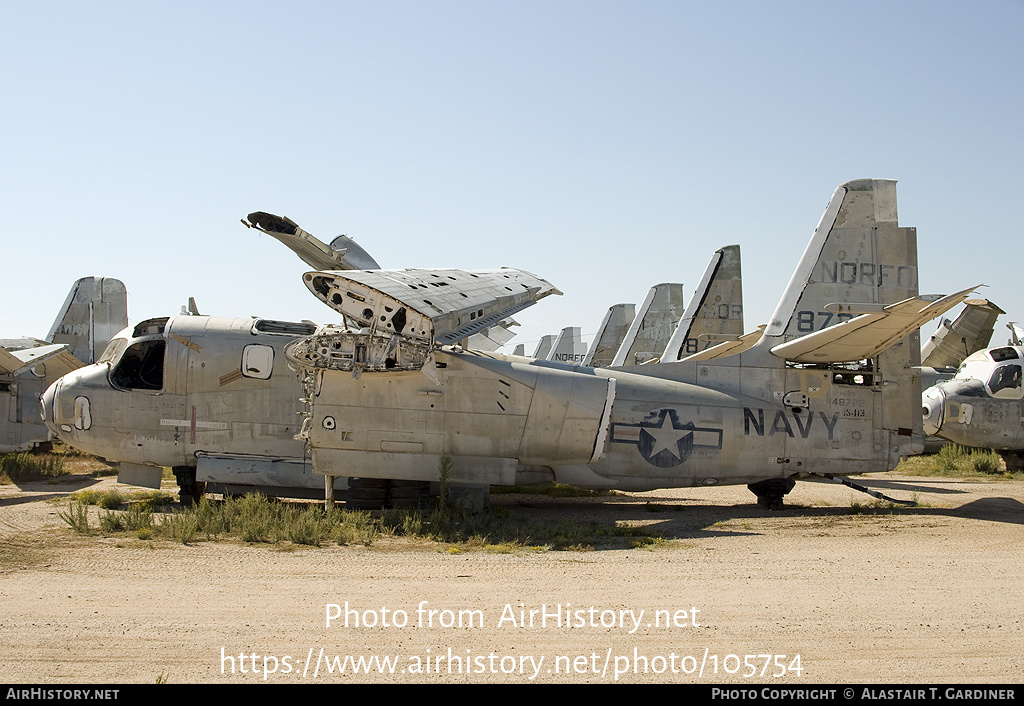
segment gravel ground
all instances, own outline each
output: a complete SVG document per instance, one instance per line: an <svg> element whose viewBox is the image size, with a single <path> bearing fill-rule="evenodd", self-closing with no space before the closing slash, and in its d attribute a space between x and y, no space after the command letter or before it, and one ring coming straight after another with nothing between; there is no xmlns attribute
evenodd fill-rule
<svg viewBox="0 0 1024 706"><path fill-rule="evenodd" d="M1024 482L908 477L882 473L859 481L898 498L917 498L917 509L863 510L875 500L836 484L799 482L781 513L761 510L744 487L673 490L577 499L514 495L492 497L523 519L569 517L575 520L649 525L667 539L645 548L551 551L523 548L505 554L483 549L452 552L449 547L389 538L364 546L247 545L236 541L178 543L74 534L56 514L69 491L115 485L115 480L0 486L0 640L7 682L19 683L358 683L367 682L470 683L484 682L633 683L1020 683L1024 672L1024 532Z"/></svg>

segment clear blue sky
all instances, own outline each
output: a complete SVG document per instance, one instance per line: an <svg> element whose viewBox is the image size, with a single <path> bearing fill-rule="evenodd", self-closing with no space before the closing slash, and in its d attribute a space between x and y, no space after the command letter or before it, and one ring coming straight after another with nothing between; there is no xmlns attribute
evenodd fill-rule
<svg viewBox="0 0 1024 706"><path fill-rule="evenodd" d="M273 240L238 223L254 209L288 216L324 241L347 232L387 267L520 267L545 277L564 292L516 316L528 353L541 335L575 324L589 341L609 304L641 301L652 283L682 281L688 298L714 248L737 242L742 248L747 329L767 320L834 188L850 178L898 178L900 224L918 227L922 292L944 293L976 284L1014 320L1024 321L1020 277L1024 86L1024 4L1021 0L840 2L375 1L371 2L41 2L0 4L5 40L0 46L0 189L4 219L1 335L45 335L73 280L86 275L118 276L128 286L131 321L174 313L192 295L206 314L337 321L299 281L307 266Z"/></svg>

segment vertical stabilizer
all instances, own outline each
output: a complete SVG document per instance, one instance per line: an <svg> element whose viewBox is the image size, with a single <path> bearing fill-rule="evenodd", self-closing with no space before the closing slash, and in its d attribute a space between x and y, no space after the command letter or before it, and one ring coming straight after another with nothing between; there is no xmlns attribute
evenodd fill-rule
<svg viewBox="0 0 1024 706"><path fill-rule="evenodd" d="M587 347L582 341L580 327L567 327L562 330L556 339L546 359L548 360L573 364L581 364L586 355Z"/></svg>
<svg viewBox="0 0 1024 706"><path fill-rule="evenodd" d="M629 366L641 364L656 358L660 357L683 315L684 308L683 285L679 283L662 283L652 287L640 308L614 358L611 366Z"/></svg>
<svg viewBox="0 0 1024 706"><path fill-rule="evenodd" d="M866 179L847 182L835 191L763 336L774 345L821 330L863 313L874 313L887 306L918 295L918 268L916 246L916 228L900 228L897 223L896 181L882 179Z"/></svg>
<svg viewBox="0 0 1024 706"><path fill-rule="evenodd" d="M867 179L848 182L837 188L758 346L769 345L775 354L793 361L793 346L817 339L825 341L836 332L827 329L850 320L849 329L856 330L858 322L877 320L882 330L887 324L886 307L918 297L918 267L916 229L898 226L895 180ZM874 411L877 448L888 450L889 468L894 467L900 457L923 451L923 432L921 411L920 336L917 326L909 334L885 347L871 359L851 361L832 370L833 388L838 391L845 385L870 385L879 392ZM849 338L870 345L888 338L885 330L876 333L869 324ZM837 361L836 349L826 345L799 360Z"/></svg>
<svg viewBox="0 0 1024 706"><path fill-rule="evenodd" d="M636 309L635 305L630 303L620 303L609 308L582 364L592 367L606 367L611 364L635 317Z"/></svg>
<svg viewBox="0 0 1024 706"><path fill-rule="evenodd" d="M734 341L744 334L740 248L736 245L730 245L715 251L680 321L661 358L661 362L670 362L698 353L727 341Z"/></svg>
<svg viewBox="0 0 1024 706"><path fill-rule="evenodd" d="M93 363L100 357L111 338L128 325L126 288L120 280L108 277L85 277L75 282L47 337L47 342L67 344L69 352L83 363Z"/></svg>
<svg viewBox="0 0 1024 706"><path fill-rule="evenodd" d="M533 357L540 360L546 360L552 348L555 339L555 335L544 335L540 340L534 352Z"/></svg>

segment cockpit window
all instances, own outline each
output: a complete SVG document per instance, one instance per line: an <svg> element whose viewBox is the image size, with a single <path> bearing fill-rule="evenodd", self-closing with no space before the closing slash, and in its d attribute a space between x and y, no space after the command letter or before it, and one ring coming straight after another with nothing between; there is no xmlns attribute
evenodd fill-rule
<svg viewBox="0 0 1024 706"><path fill-rule="evenodd" d="M1021 397L1022 369L1021 364L1010 363L998 366L993 372L988 381L988 387L991 394L996 397L1009 398L1013 399Z"/></svg>
<svg viewBox="0 0 1024 706"><path fill-rule="evenodd" d="M113 361L118 358L127 345L127 340L124 338L116 337L111 340L96 363L108 363Z"/></svg>
<svg viewBox="0 0 1024 706"><path fill-rule="evenodd" d="M141 341L134 344L126 349L120 360L111 372L110 377L111 384L122 389L160 390L163 386L163 369L165 349L165 340L161 338Z"/></svg>

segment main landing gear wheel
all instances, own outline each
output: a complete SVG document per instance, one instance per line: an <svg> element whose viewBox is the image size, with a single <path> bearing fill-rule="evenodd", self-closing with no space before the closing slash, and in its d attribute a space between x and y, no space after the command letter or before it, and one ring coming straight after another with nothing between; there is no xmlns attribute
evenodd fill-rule
<svg viewBox="0 0 1024 706"><path fill-rule="evenodd" d="M1004 462L1007 473L1014 473L1024 470L1024 455L1019 451L1000 451L999 454Z"/></svg>
<svg viewBox="0 0 1024 706"><path fill-rule="evenodd" d="M346 501L346 508L353 510L378 510L388 507L406 509L427 509L430 505L430 482L390 479L349 477Z"/></svg>
<svg viewBox="0 0 1024 706"><path fill-rule="evenodd" d="M178 467L173 467L172 470L176 478L179 489L179 501L184 506L190 506L199 502L205 492L205 483L196 482L196 469L188 466L180 466Z"/></svg>
<svg viewBox="0 0 1024 706"><path fill-rule="evenodd" d="M784 509L783 499L795 486L795 481L787 478L775 478L747 485L748 489L756 495L758 504L767 509L776 511Z"/></svg>
<svg viewBox="0 0 1024 706"><path fill-rule="evenodd" d="M346 508L350 510L378 510L386 507L388 499L388 479L374 478L364 478L348 477L348 489L346 497Z"/></svg>

